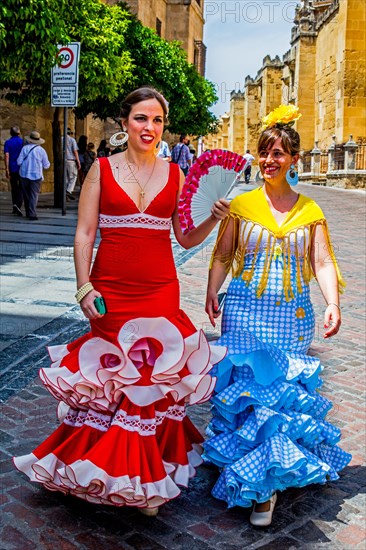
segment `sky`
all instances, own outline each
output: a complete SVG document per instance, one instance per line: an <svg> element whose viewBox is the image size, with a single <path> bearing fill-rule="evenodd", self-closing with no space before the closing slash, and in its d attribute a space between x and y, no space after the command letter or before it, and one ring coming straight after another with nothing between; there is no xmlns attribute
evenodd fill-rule
<svg viewBox="0 0 366 550"><path fill-rule="evenodd" d="M205 20L204 35L204 42L207 48L205 77L215 84L219 101L213 106L212 111L218 116L223 114L229 110L230 102L230 94L232 90L243 89L246 76L255 77L262 64L263 59L267 54L274 58L276 54L282 59L283 54L290 49L291 30L296 6L301 0L204 0L204 16Z"/></svg>

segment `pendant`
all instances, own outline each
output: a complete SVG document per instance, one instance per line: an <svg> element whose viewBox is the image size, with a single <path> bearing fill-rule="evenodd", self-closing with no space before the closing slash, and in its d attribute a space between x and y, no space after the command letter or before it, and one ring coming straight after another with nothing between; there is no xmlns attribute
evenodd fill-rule
<svg viewBox="0 0 366 550"><path fill-rule="evenodd" d="M145 194L144 190L141 190L140 193L141 198L143 199Z"/></svg>

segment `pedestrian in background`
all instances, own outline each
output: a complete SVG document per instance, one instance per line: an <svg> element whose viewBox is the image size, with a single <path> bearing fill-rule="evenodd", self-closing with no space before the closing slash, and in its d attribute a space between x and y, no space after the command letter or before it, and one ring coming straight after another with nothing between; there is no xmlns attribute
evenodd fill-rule
<svg viewBox="0 0 366 550"><path fill-rule="evenodd" d="M87 136L85 135L81 135L77 143L78 149L78 153L80 165L80 170L79 168L78 173L80 188L81 188L85 177L84 162L84 157L87 147Z"/></svg>
<svg viewBox="0 0 366 550"><path fill-rule="evenodd" d="M218 378L213 401L213 418L208 428L210 438L205 444L205 458L220 467L220 475L213 490L213 496L227 502L229 506L254 507L249 519L252 525L263 527L270 525L278 491L318 483L324 484L339 478L338 474L350 461L352 456L337 446L341 436L340 430L324 419L332 405L327 398L319 393L321 366L319 359L308 353L315 331L315 320L310 294L310 279L315 276L326 303L323 320L324 326L323 337L327 339L337 334L341 324L339 293L344 284L333 250L324 214L315 201L295 191L298 178L296 167L300 151L300 135L290 126L301 116L295 106L282 106L263 119L265 126L258 143L259 166L264 182L262 187L236 197L231 203L230 214L222 224L214 251L207 292L206 309L213 327L218 316L218 292L230 269L233 275L223 309L222 334L217 343L228 347L228 354L212 374ZM292 504L284 505L282 510L290 509Z"/></svg>
<svg viewBox="0 0 366 550"><path fill-rule="evenodd" d="M180 139L179 143L175 145L172 151L172 158L171 162L178 164L180 168L186 177L192 162L191 159L191 154L187 145L188 139L186 134L180 135Z"/></svg>
<svg viewBox="0 0 366 550"><path fill-rule="evenodd" d="M43 180L43 170L50 168L50 163L45 149L41 145L45 142L37 131L32 131L29 136L24 137L28 144L24 145L16 162L20 168L20 174L24 203L26 214L29 220L33 221L38 219L36 210L41 184Z"/></svg>
<svg viewBox="0 0 366 550"><path fill-rule="evenodd" d="M18 126L13 126L10 130L10 139L6 140L4 146L5 176L10 180L12 201L12 213L18 216L22 216L21 208L23 203L23 198L18 164L16 163L24 144L23 140L20 136L20 130Z"/></svg>
<svg viewBox="0 0 366 550"><path fill-rule="evenodd" d="M72 137L73 133L69 127L67 130L66 143L66 200L75 200L73 193L77 179L78 171L81 167L78 152L78 146L75 139Z"/></svg>
<svg viewBox="0 0 366 550"><path fill-rule="evenodd" d="M87 145L86 151L84 155L84 178L85 178L89 171L96 157L96 152L95 154L94 147L95 149L94 143L90 142Z"/></svg>
<svg viewBox="0 0 366 550"><path fill-rule="evenodd" d="M255 159L255 157L251 154L249 148L246 152L245 156L244 154L244 159L246 159L246 163L244 171L245 182L247 185L250 181L250 179L251 173L252 163Z"/></svg>
<svg viewBox="0 0 366 550"><path fill-rule="evenodd" d="M167 142L163 140L161 140L158 153L157 156L168 162L172 161L171 160L171 152L169 148L169 146Z"/></svg>
<svg viewBox="0 0 366 550"><path fill-rule="evenodd" d="M190 140L188 140L187 145L189 149L190 155L191 165L192 165L195 159L195 157L196 151L194 147L190 142Z"/></svg>
<svg viewBox="0 0 366 550"><path fill-rule="evenodd" d="M107 147L107 142L104 138L100 143L97 149L97 158L102 158L110 156L110 149L111 148Z"/></svg>

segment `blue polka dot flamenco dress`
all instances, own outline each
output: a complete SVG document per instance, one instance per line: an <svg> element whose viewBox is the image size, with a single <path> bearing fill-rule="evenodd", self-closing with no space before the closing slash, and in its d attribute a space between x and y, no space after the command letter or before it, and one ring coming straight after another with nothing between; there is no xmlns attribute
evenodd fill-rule
<svg viewBox="0 0 366 550"><path fill-rule="evenodd" d="M336 445L340 439L340 430L324 419L332 404L318 392L322 382L319 377L322 369L318 358L306 354L314 335L314 314L310 300L309 281L313 275L310 262L311 245L316 225L321 224L327 240L331 257L337 270L340 287L344 284L331 248L326 222L320 208L310 199L302 194L282 225L278 226L269 209L262 190L258 189L232 200L230 216L222 223L213 256L229 221L233 219L235 244L231 257L224 259L228 269L232 268L233 277L228 289L222 320L222 335L216 344L228 347L228 354L210 373L218 378L212 403L213 418L207 429L208 439L205 444L204 459L220 467L221 472L212 494L232 506L250 507L254 502L265 502L277 491L338 479L337 472L347 465L352 457Z"/></svg>

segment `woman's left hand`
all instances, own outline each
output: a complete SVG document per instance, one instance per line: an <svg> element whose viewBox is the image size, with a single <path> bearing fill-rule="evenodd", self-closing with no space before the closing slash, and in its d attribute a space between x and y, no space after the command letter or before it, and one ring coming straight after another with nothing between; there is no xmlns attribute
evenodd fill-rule
<svg viewBox="0 0 366 550"><path fill-rule="evenodd" d="M328 330L326 330L323 336L324 338L328 338L333 336L337 334L340 328L341 324L341 315L339 307L334 304L329 304L325 310L324 319L324 328Z"/></svg>
<svg viewBox="0 0 366 550"><path fill-rule="evenodd" d="M225 218L230 212L230 201L227 200L223 198L218 199L220 200L214 201L216 202L212 205L211 212L212 216L218 220L221 220Z"/></svg>

